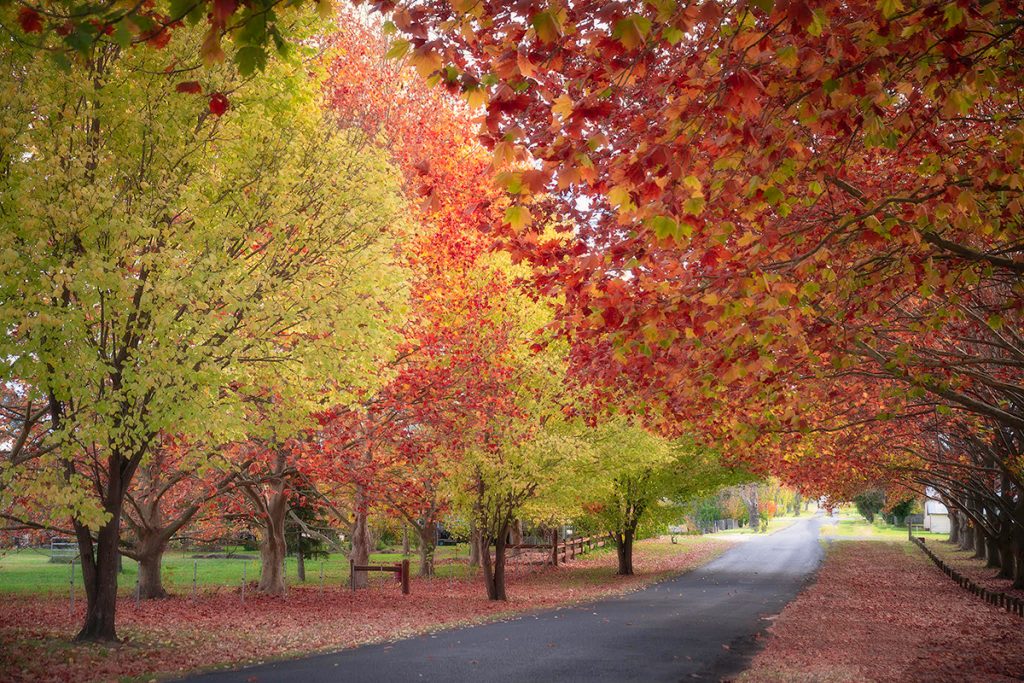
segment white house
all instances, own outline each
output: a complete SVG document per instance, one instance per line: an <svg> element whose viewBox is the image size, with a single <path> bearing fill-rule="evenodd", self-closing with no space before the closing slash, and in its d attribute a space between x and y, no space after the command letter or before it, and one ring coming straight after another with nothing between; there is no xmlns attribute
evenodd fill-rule
<svg viewBox="0 0 1024 683"><path fill-rule="evenodd" d="M929 488L925 490L927 497L924 506L924 514L923 525L925 530L931 531L937 533L949 533L950 529L950 523L949 512L945 505L935 498L936 493L933 489Z"/></svg>

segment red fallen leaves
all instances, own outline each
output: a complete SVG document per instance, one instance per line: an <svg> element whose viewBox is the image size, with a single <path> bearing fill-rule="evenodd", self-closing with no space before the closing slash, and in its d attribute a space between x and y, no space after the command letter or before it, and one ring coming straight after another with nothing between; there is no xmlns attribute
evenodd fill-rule
<svg viewBox="0 0 1024 683"><path fill-rule="evenodd" d="M21 7L18 14L18 22L23 31L27 33L36 33L41 32L43 27L41 15L34 10L28 7Z"/></svg>
<svg viewBox="0 0 1024 683"><path fill-rule="evenodd" d="M999 570L987 567L985 561L974 558L972 552L959 550L958 546L943 542L935 542L928 540L927 544L930 550L940 557L944 562L986 589L995 592L1001 592L1024 600L1024 590L1016 590L1012 588L1012 580L998 577Z"/></svg>
<svg viewBox="0 0 1024 683"><path fill-rule="evenodd" d="M217 116L221 116L226 113L226 112L229 107L229 102L226 96L222 93L217 92L210 95L209 102L209 109L211 113Z"/></svg>
<svg viewBox="0 0 1024 683"><path fill-rule="evenodd" d="M828 555L817 581L783 611L770 629L766 648L755 657L751 668L740 678L742 682L792 680L864 681L992 681L1015 680L1024 669L1024 621L971 596L946 577L922 553L906 543L837 542Z"/></svg>
<svg viewBox="0 0 1024 683"><path fill-rule="evenodd" d="M180 93L197 94L201 92L202 88L199 82L195 81L187 81L178 83L175 88L176 92Z"/></svg>
<svg viewBox="0 0 1024 683"><path fill-rule="evenodd" d="M488 602L476 576L460 579L412 580L412 595L402 596L391 577L374 582L370 589L353 594L344 586L328 586L322 596L315 585L289 588L287 599L248 595L243 606L236 589L224 588L201 595L194 603L187 596L143 602L137 607L126 594L118 607L119 633L127 643L120 647L71 644L82 615L69 616L66 597L4 597L0 603L0 679L7 681L101 681L166 673L179 673L216 664L234 664L395 639L439 628L499 618L509 613L548 608L580 600L636 589L666 575L696 568L729 546L726 542L688 538L684 550L666 543L641 542L636 548L637 577L615 577L615 553L606 553L576 560L558 568L510 566L510 603Z"/></svg>

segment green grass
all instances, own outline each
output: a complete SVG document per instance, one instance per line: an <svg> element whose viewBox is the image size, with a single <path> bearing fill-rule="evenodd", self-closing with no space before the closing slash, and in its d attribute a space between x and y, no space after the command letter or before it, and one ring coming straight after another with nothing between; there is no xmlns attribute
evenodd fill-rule
<svg viewBox="0 0 1024 683"><path fill-rule="evenodd" d="M859 515L841 514L834 524L828 522L828 517L821 528L821 538L829 538L856 537L866 540L897 541L908 540L907 527L890 525L878 516L872 524ZM927 538L946 538L946 534L928 532L924 531L915 531L915 535Z"/></svg>
<svg viewBox="0 0 1024 683"><path fill-rule="evenodd" d="M169 551L164 556L162 575L164 585L170 592L181 593L191 589L195 569L197 587L208 589L219 587L238 587L244 575L250 581L259 579L260 564L258 551L240 551L244 555L254 559L196 559L193 552ZM0 593L56 593L68 591L71 577L71 564L50 563L48 552L34 549L0 551ZM343 554L335 553L325 560L306 560L306 583L318 584L322 565L325 583L344 583L348 581L348 559ZM122 591L129 592L133 589L137 576L137 564L125 556L122 571L118 581ZM461 576L470 571L465 563L440 563L434 568L439 577ZM457 557L468 558L467 545L437 547L435 562ZM403 560L402 553L375 553L370 557L373 563L393 563ZM289 584L295 583L297 575L297 559L289 556L286 562L286 575ZM76 562L73 576L77 593L83 589L80 567ZM413 574L419 570L418 556L414 553L409 557ZM372 574L371 578L390 579L388 574Z"/></svg>

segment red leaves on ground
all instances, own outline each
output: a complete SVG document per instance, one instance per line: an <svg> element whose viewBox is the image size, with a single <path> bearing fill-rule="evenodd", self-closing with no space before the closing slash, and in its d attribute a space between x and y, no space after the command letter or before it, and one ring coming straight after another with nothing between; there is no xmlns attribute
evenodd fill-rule
<svg viewBox="0 0 1024 683"><path fill-rule="evenodd" d="M391 577L372 582L370 589L353 593L345 586L331 585L321 594L315 584L289 589L286 599L249 594L243 606L236 587L201 594L195 602L185 596L143 602L137 607L127 594L118 607L119 633L126 642L119 647L71 644L82 615L69 615L66 597L4 597L0 610L0 679L14 681L90 681L187 671L216 664L239 664L270 658L395 639L440 628L489 620L514 612L541 609L636 589L671 573L678 573L696 567L720 553L728 544L704 538L688 540L683 546L642 542L636 548L637 577L615 577L615 554L606 552L556 567L510 566L510 601L506 603L487 601L477 576L459 579L412 580L412 594L404 597Z"/></svg>
<svg viewBox="0 0 1024 683"><path fill-rule="evenodd" d="M984 560L974 558L972 551L960 550L958 546L941 541L937 542L928 540L927 544L930 550L934 553L948 565L986 589L995 592L1002 592L1012 596L1024 599L1024 590L1016 590L1012 588L1012 579L1000 578L998 569L987 567Z"/></svg>
<svg viewBox="0 0 1024 683"><path fill-rule="evenodd" d="M754 660L751 668L739 679L745 682L791 680L822 681L1014 681L1024 669L1024 623L1020 618L993 607L965 592L941 573L924 554L907 543L848 542L836 544L829 553L817 581L784 610L770 630L767 646Z"/></svg>

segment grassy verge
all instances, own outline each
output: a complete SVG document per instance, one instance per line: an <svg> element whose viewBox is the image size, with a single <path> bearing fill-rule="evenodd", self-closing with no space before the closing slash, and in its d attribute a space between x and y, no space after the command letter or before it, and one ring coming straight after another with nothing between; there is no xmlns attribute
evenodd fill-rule
<svg viewBox="0 0 1024 683"><path fill-rule="evenodd" d="M908 541L907 527L891 525L877 517L873 522L869 522L859 515L848 515L842 514L835 518L831 518L834 522L822 524L821 533L823 538L868 540L889 541ZM946 538L947 534L915 531L915 535L927 538L941 539Z"/></svg>
<svg viewBox="0 0 1024 683"><path fill-rule="evenodd" d="M239 551L237 558L196 558L201 552L170 551L165 554L161 575L168 591L181 593L191 590L194 572L197 586L201 588L237 588L244 577L250 581L258 578L260 569L259 552ZM0 594L29 594L64 593L68 591L70 580L74 579L77 591L83 589L80 567L76 564L72 575L71 564L51 563L47 552L33 549L0 551ZM325 584L345 584L348 580L348 559L342 554L331 554L327 559L306 560L306 582L319 583L322 567ZM438 547L435 554L436 572L443 577L466 575L466 562L457 563L450 560L468 558L468 547L464 545ZM130 592L134 587L138 573L137 564L125 556L119 582L122 592ZM405 558L401 553L376 553L371 556L371 562L395 563ZM297 558L289 557L286 562L286 576L290 584L297 582ZM409 556L414 574L419 568L418 555Z"/></svg>

